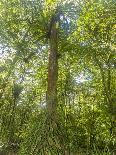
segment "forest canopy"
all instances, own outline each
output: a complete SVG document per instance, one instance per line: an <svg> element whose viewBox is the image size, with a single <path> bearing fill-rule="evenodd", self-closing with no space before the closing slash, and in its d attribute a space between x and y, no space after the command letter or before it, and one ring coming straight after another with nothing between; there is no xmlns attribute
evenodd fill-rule
<svg viewBox="0 0 116 155"><path fill-rule="evenodd" d="M0 0L0 155L115 155L116 151L116 79L116 57L115 53L116 11L116 0Z"/></svg>

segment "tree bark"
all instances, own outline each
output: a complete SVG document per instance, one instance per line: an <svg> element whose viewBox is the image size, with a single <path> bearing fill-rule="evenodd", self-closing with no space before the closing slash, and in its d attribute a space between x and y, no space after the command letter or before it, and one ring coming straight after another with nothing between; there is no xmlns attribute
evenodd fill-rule
<svg viewBox="0 0 116 155"><path fill-rule="evenodd" d="M52 142L53 140L53 144L49 143L52 145L52 148L57 147L58 150L59 150L65 155L65 148L64 139L60 126L59 121L59 117L57 111L58 104L57 95L57 90L58 72L58 60L59 56L58 51L58 30L57 26L60 14L58 13L56 13L54 17L51 20L51 24L50 22L51 27L49 39L50 43L49 63L48 66L48 79L47 96L47 108L48 120L49 128L48 132L51 132L52 130L51 136L53 133ZM50 131L51 127L53 129ZM56 145L57 142L57 146Z"/></svg>
<svg viewBox="0 0 116 155"><path fill-rule="evenodd" d="M53 117L56 112L57 104L57 88L58 72L58 34L57 30L58 32L56 25L56 21L53 22L55 23L52 23L50 38L49 41L50 39L50 50L49 57L48 72L48 81L47 96L47 108L48 112L51 116L51 113Z"/></svg>

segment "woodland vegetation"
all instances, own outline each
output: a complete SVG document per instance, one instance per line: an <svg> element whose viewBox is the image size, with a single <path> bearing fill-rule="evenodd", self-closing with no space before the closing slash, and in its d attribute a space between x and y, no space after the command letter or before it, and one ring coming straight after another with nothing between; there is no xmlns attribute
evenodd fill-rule
<svg viewBox="0 0 116 155"><path fill-rule="evenodd" d="M116 23L116 0L0 0L0 155L115 155L116 153L116 93L116 69L115 41Z"/></svg>

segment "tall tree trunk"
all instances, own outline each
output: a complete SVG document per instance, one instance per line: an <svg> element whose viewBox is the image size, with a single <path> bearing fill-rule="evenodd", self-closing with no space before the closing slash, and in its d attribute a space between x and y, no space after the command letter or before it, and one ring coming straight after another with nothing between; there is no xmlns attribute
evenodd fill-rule
<svg viewBox="0 0 116 155"><path fill-rule="evenodd" d="M48 81L47 96L47 109L49 114L53 116L55 115L57 106L57 88L58 72L58 42L57 44L58 40L58 34L57 30L58 31L56 27L56 23L54 20L54 23L52 23L51 31L50 36L50 50L49 57L48 72Z"/></svg>
<svg viewBox="0 0 116 155"><path fill-rule="evenodd" d="M48 69L48 79L47 96L47 111L49 119L48 118L49 130L48 132L53 132L49 135L51 136L52 134L53 136L51 140L53 140L49 142L52 147L53 148L54 148L61 151L63 155L64 153L65 155L65 148L63 134L61 130L62 130L59 122L59 118L57 112L57 107L58 103L57 98L57 90L58 72L58 30L57 25L59 21L58 22L60 14L61 13L56 13L51 20L50 26L51 24L50 33L50 38L49 36L50 46L49 60ZM50 138L51 137L48 137L48 142Z"/></svg>

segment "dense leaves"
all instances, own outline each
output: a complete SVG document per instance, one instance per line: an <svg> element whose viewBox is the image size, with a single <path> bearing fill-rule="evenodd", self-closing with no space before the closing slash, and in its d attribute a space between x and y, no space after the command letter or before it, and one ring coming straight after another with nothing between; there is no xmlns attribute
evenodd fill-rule
<svg viewBox="0 0 116 155"><path fill-rule="evenodd" d="M115 145L116 141L115 137L116 131L115 123L116 117L116 107L115 98L116 94L115 85L115 69L116 65L115 60L115 30L116 26L115 21L116 16L115 15L116 5L114 0L96 0L84 1L50 0L30 0L1 0L0 5L0 148L1 154L38 155L65 155L81 153L87 155L92 155L96 154L101 155L115 155ZM51 48L50 39L52 23L56 23L56 27L58 34L58 55L57 53L58 61L57 101L56 111L55 115L51 115L47 109L48 64L50 63L48 58Z"/></svg>

